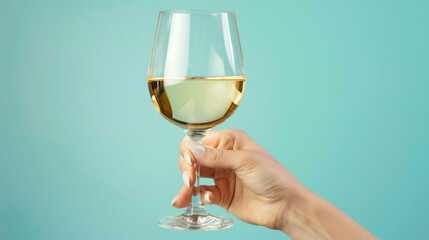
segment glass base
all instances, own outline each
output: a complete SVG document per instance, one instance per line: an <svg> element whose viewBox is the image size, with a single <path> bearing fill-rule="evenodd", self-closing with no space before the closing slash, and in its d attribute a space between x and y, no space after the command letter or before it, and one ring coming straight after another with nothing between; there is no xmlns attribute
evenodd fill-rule
<svg viewBox="0 0 429 240"><path fill-rule="evenodd" d="M233 220L229 218L221 217L217 217L209 214L207 215L195 215L187 216L182 214L177 216L172 216L166 217L159 219L158 224L162 227L170 229L185 230L216 230L230 228L233 224Z"/></svg>

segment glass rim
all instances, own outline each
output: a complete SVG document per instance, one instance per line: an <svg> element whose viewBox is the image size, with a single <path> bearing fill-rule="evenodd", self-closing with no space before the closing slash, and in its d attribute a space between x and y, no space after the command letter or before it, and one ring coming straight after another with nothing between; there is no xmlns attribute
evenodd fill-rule
<svg viewBox="0 0 429 240"><path fill-rule="evenodd" d="M220 14L231 14L235 15L236 14L234 11L216 10L206 10L188 9L174 9L172 10L161 10L160 13L163 14L181 14L179 13L186 14L209 14L213 15Z"/></svg>

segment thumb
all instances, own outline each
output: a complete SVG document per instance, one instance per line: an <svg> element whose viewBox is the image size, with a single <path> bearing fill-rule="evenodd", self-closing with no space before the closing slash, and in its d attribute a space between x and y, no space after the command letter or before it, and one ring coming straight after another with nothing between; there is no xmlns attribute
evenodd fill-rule
<svg viewBox="0 0 429 240"><path fill-rule="evenodd" d="M240 150L227 150L219 149L202 145L201 143L192 141L187 141L186 146L192 153L197 162L204 166L213 168L217 168L236 169L240 167L246 155L246 151Z"/></svg>

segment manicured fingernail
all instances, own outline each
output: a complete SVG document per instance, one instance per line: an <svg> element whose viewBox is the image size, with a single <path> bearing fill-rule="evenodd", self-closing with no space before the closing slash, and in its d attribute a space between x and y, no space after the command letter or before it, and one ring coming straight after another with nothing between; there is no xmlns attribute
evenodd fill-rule
<svg viewBox="0 0 429 240"><path fill-rule="evenodd" d="M195 155L199 156L203 156L204 155L206 151L205 147L201 144L197 142L189 141L186 144L187 148Z"/></svg>
<svg viewBox="0 0 429 240"><path fill-rule="evenodd" d="M183 155L184 160L190 165L192 165L191 159L189 155L185 152Z"/></svg>
<svg viewBox="0 0 429 240"><path fill-rule="evenodd" d="M186 186L190 187L190 177L188 171L184 171L182 174L182 176L183 182L184 182Z"/></svg>
<svg viewBox="0 0 429 240"><path fill-rule="evenodd" d="M206 203L211 203L210 197L209 196L209 192L206 192L204 195L204 199Z"/></svg>
<svg viewBox="0 0 429 240"><path fill-rule="evenodd" d="M173 207L175 203L178 198L178 196L174 197L171 203L171 204Z"/></svg>

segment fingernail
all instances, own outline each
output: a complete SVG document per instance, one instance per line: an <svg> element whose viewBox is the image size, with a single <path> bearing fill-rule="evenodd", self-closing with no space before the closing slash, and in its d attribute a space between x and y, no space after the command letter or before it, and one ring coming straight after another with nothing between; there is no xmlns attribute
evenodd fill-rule
<svg viewBox="0 0 429 240"><path fill-rule="evenodd" d="M205 147L201 144L197 142L189 141L186 144L187 148L195 155L199 156L203 156L204 155L206 151Z"/></svg>
<svg viewBox="0 0 429 240"><path fill-rule="evenodd" d="M185 183L186 186L190 187L190 179L188 171L184 171L182 174L182 178L184 183Z"/></svg>
<svg viewBox="0 0 429 240"><path fill-rule="evenodd" d="M192 165L191 159L189 155L188 153L187 155L186 151L183 155L184 160L190 165Z"/></svg>
<svg viewBox="0 0 429 240"><path fill-rule="evenodd" d="M204 195L204 199L206 203L211 203L210 197L209 196L209 192L206 192Z"/></svg>
<svg viewBox="0 0 429 240"><path fill-rule="evenodd" d="M174 206L174 204L178 198L178 196L174 197L171 203L172 206Z"/></svg>

